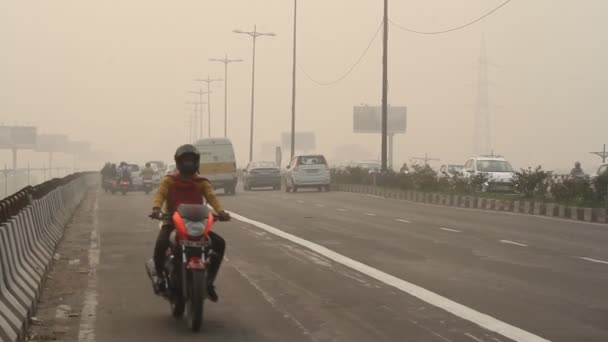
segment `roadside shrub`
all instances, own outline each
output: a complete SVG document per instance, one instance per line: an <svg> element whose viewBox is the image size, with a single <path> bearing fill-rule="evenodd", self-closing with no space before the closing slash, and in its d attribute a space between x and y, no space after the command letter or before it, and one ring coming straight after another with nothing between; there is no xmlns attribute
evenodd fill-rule
<svg viewBox="0 0 608 342"><path fill-rule="evenodd" d="M534 170L532 168L522 169L518 172L515 173L513 179L515 190L522 194L528 198L539 197L544 198L549 187L549 180L551 176L551 173L543 170L541 166L537 166Z"/></svg>
<svg viewBox="0 0 608 342"><path fill-rule="evenodd" d="M607 205L606 201L608 201L607 193L608 189L608 171L596 177L593 181L593 186L595 190L596 194L597 201L601 203L602 202L606 203Z"/></svg>
<svg viewBox="0 0 608 342"><path fill-rule="evenodd" d="M438 186L437 173L428 165L421 165L416 164L412 165L412 171L406 175L411 175L412 180L414 185L417 190L428 191L438 190Z"/></svg>
<svg viewBox="0 0 608 342"><path fill-rule="evenodd" d="M567 175L569 176L554 177L551 182L550 189L551 194L555 201L567 204L580 206L593 204L594 194L591 181L589 177L574 177Z"/></svg>

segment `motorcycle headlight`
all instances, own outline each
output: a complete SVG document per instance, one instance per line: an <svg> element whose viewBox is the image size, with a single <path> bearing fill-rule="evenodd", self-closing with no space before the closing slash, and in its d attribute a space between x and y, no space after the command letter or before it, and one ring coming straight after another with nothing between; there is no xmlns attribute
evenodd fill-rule
<svg viewBox="0 0 608 342"><path fill-rule="evenodd" d="M194 237L198 237L202 236L205 227L207 222L207 218L203 221L185 221L185 225L189 236Z"/></svg>

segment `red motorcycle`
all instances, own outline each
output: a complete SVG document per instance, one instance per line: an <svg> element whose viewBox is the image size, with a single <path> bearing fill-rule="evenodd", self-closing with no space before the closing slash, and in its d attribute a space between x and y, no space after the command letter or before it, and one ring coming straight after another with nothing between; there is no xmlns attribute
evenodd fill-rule
<svg viewBox="0 0 608 342"><path fill-rule="evenodd" d="M122 195L126 195L129 190L130 186L130 182L127 180L121 180L119 184L120 192L121 190Z"/></svg>
<svg viewBox="0 0 608 342"><path fill-rule="evenodd" d="M186 309L189 328L196 333L201 329L203 318L204 301L207 296L207 286L208 268L213 247L208 236L215 221L220 221L219 216L215 216L211 210L205 205L191 205L181 204L173 215L165 214L151 218L161 220L171 219L175 228L170 237L170 245L164 265L164 280L167 291L163 293L160 292L155 281L156 273L153 260L149 260L146 264L146 270L152 282L155 294L163 297L170 302L172 315L176 318L182 317Z"/></svg>

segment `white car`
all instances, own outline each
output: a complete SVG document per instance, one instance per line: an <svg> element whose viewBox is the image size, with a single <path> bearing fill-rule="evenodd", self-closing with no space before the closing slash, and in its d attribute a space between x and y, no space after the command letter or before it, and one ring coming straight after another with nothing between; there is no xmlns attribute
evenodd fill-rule
<svg viewBox="0 0 608 342"><path fill-rule="evenodd" d="M465 164L463 170L464 177L472 177L480 175L485 175L488 179L482 186L481 190L485 192L514 192L514 186L513 181L514 171L510 163L503 158L481 157L469 159Z"/></svg>
<svg viewBox="0 0 608 342"><path fill-rule="evenodd" d="M301 188L316 188L320 191L330 191L330 170L324 156L316 154L314 155L303 155L295 156L288 166L284 174L283 179L285 185L286 193L291 191L295 192Z"/></svg>
<svg viewBox="0 0 608 342"><path fill-rule="evenodd" d="M607 172L608 172L608 164L602 164L598 169L596 175L596 177L601 175Z"/></svg>
<svg viewBox="0 0 608 342"><path fill-rule="evenodd" d="M166 176L171 175L172 175L176 172L177 168L175 163L169 163L166 169L165 174Z"/></svg>

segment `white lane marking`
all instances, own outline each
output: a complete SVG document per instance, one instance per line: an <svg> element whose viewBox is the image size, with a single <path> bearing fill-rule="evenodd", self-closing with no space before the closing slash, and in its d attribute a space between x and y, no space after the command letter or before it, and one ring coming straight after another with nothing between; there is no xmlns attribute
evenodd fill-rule
<svg viewBox="0 0 608 342"><path fill-rule="evenodd" d="M304 204L305 202L301 200L297 200L296 202L300 204Z"/></svg>
<svg viewBox="0 0 608 342"><path fill-rule="evenodd" d="M89 253L88 257L89 263L89 277L87 287L85 294L83 307L80 316L80 323L78 337L78 341L83 342L95 342L96 309L98 304L97 297L97 275L96 273L100 258L101 240L98 231L98 194L96 194L93 211L93 228L91 232Z"/></svg>
<svg viewBox="0 0 608 342"><path fill-rule="evenodd" d="M377 215L373 213L372 213L365 213L366 216L370 216L373 217Z"/></svg>
<svg viewBox="0 0 608 342"><path fill-rule="evenodd" d="M478 338L471 334L467 332L467 333L463 334L466 336L476 341L477 342L486 342L483 340Z"/></svg>
<svg viewBox="0 0 608 342"><path fill-rule="evenodd" d="M348 210L339 208L338 207L337 211L346 212L348 212Z"/></svg>
<svg viewBox="0 0 608 342"><path fill-rule="evenodd" d="M276 300L267 292L263 289L249 276L238 267L237 266L233 266L235 270L253 286L276 311L283 315L283 317L290 321L301 330L303 334L309 336L312 341L318 341L314 336L304 325L285 309L279 306Z"/></svg>
<svg viewBox="0 0 608 342"><path fill-rule="evenodd" d="M500 240L498 241L505 244L518 245L516 246L526 247L529 245L513 241L507 240Z"/></svg>
<svg viewBox="0 0 608 342"><path fill-rule="evenodd" d="M447 228L442 227L441 229L440 227L441 230L450 232L459 233L462 231L458 230Z"/></svg>
<svg viewBox="0 0 608 342"><path fill-rule="evenodd" d="M474 323L484 328L516 341L531 341L548 342L548 340L473 309L453 301L447 298L418 286L335 252L325 247L273 227L264 223L247 218L236 213L231 213L234 218L238 220L252 225L297 244L307 248L327 258L352 269L400 290L432 305L451 313L463 319Z"/></svg>
<svg viewBox="0 0 608 342"><path fill-rule="evenodd" d="M364 196L373 198L378 199L385 199L385 197L374 195L366 194L368 195L364 195Z"/></svg>
<svg viewBox="0 0 608 342"><path fill-rule="evenodd" d="M588 261L596 263L608 264L608 261L605 261L597 259L585 257L575 257L577 258Z"/></svg>
<svg viewBox="0 0 608 342"><path fill-rule="evenodd" d="M405 223L410 223L412 222L404 219L395 219L395 221Z"/></svg>
<svg viewBox="0 0 608 342"><path fill-rule="evenodd" d="M316 206L322 208L326 206L323 204L316 204Z"/></svg>

